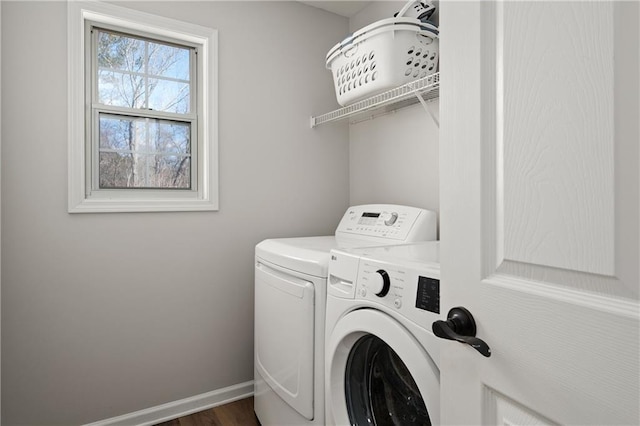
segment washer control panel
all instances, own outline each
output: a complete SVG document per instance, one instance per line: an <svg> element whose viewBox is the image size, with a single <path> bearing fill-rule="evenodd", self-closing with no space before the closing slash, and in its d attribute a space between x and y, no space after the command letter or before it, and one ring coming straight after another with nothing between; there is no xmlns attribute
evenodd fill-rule
<svg viewBox="0 0 640 426"><path fill-rule="evenodd" d="M431 211L413 207L394 205L373 204L350 207L343 217L336 230L336 236L369 237L402 242L436 240L436 214Z"/></svg>
<svg viewBox="0 0 640 426"><path fill-rule="evenodd" d="M417 323L438 319L440 311L439 272L437 265L418 269L370 259L362 258L359 263L358 278L356 282L356 299L366 299L383 305L400 313Z"/></svg>
<svg viewBox="0 0 640 426"><path fill-rule="evenodd" d="M329 273L330 277L329 293L334 296L364 300L381 305L402 315L419 324L430 323L440 318L440 270L438 260L438 242L423 242L396 246L363 248L357 249L332 251ZM338 292L337 283L349 283L349 287L344 287L342 292Z"/></svg>

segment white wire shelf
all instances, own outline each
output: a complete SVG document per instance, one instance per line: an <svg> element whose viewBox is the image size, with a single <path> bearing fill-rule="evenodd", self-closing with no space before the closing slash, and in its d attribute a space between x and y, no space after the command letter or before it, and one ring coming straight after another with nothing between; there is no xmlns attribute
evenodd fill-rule
<svg viewBox="0 0 640 426"><path fill-rule="evenodd" d="M335 121L351 118L353 123L369 119L381 115L387 114L398 109L414 104L420 101L424 103L435 100L439 97L439 73L435 73L430 75L398 87L360 101L348 106L319 116L311 116L311 128L315 127L319 125Z"/></svg>

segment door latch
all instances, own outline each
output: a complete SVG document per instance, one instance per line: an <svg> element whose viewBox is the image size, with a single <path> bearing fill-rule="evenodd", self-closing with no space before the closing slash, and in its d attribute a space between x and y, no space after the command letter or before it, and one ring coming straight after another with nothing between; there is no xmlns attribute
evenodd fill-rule
<svg viewBox="0 0 640 426"><path fill-rule="evenodd" d="M476 325L472 315L465 307L456 307L451 309L448 313L446 321L439 320L434 322L432 326L433 333L440 338L457 341L469 345L486 357L491 357L491 350L486 342L476 337Z"/></svg>

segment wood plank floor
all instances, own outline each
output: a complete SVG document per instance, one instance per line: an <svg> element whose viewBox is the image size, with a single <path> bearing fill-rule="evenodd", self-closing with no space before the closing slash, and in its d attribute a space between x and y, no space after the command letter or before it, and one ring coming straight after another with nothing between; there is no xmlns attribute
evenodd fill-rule
<svg viewBox="0 0 640 426"><path fill-rule="evenodd" d="M253 397L249 398L240 400L200 412L166 422L161 423L155 426L261 426L255 415L253 405Z"/></svg>

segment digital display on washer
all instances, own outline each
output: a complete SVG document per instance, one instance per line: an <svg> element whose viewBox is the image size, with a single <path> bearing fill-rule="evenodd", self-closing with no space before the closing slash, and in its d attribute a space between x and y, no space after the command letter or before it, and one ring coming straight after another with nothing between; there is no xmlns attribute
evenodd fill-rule
<svg viewBox="0 0 640 426"><path fill-rule="evenodd" d="M371 226L376 224L376 220L380 215L380 213L376 213L364 212L360 218L358 222L358 224L363 225L367 225Z"/></svg>
<svg viewBox="0 0 640 426"><path fill-rule="evenodd" d="M439 280L422 276L418 276L418 286L416 298L416 308L422 309L428 311L438 314L441 313L439 309L440 305Z"/></svg>

